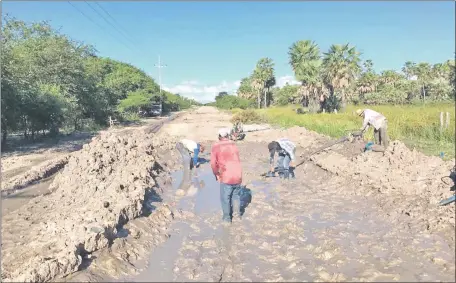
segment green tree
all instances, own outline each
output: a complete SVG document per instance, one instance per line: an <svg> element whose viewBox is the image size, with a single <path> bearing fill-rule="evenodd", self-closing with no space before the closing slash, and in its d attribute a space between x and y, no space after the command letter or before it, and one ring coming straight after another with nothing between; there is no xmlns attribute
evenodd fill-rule
<svg viewBox="0 0 456 283"><path fill-rule="evenodd" d="M268 86L275 82L274 75L274 64L271 58L261 58L257 63L256 67L253 73L253 84L255 88L258 92L258 108L261 108L262 93L264 98L264 105L266 109L268 102Z"/></svg>
<svg viewBox="0 0 456 283"><path fill-rule="evenodd" d="M355 47L350 47L348 43L344 45L331 45L328 52L324 53L323 62L323 79L329 90L331 95L335 95L335 91L340 91L342 102L346 101L346 91L345 91L356 78L361 71L360 60L360 52L357 51Z"/></svg>
<svg viewBox="0 0 456 283"><path fill-rule="evenodd" d="M422 96L424 101L426 98L426 88L429 84L433 77L432 68L430 64L425 62L421 62L423 63L419 63L416 67L416 74L419 82L421 86Z"/></svg>
<svg viewBox="0 0 456 283"><path fill-rule="evenodd" d="M301 82L301 90L302 100L309 100L309 94L313 94L312 97L314 101L318 101L318 94L317 90L321 82L320 78L321 66L322 61L321 60L320 50L317 44L310 40L303 40L295 42L291 45L288 52L289 58L289 62L295 74L295 79Z"/></svg>
<svg viewBox="0 0 456 283"><path fill-rule="evenodd" d="M237 95L242 98L244 98L250 100L255 99L256 93L256 91L252 85L253 78L250 76L242 79L241 80L240 85L237 91Z"/></svg>

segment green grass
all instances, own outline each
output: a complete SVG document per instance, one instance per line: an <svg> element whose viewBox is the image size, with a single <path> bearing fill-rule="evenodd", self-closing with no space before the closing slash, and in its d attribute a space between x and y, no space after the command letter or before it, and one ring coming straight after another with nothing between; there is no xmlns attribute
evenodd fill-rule
<svg viewBox="0 0 456 283"><path fill-rule="evenodd" d="M284 127L301 126L313 131L333 137L338 138L343 136L350 130L358 130L362 124L362 119L353 113L358 108L369 108L384 114L388 120L388 133L391 140L401 140L410 147L414 147L423 152L430 155L438 155L444 151L446 159L455 157L455 104L447 103L436 104L397 106L388 105L380 106L348 106L343 113L333 114L324 113L318 114L296 114L291 107L281 107L257 110L269 123L279 125ZM448 129L440 131L440 112L449 112L451 121ZM373 132L371 128L365 137L369 140L373 140Z"/></svg>

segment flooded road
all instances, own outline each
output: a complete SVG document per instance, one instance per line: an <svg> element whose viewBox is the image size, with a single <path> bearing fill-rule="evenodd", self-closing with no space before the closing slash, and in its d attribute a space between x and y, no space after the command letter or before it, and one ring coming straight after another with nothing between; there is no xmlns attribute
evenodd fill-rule
<svg viewBox="0 0 456 283"><path fill-rule="evenodd" d="M189 211L189 217L175 221L171 227L169 240L150 254L148 267L137 276L123 279L130 282L187 281L385 281L454 281L454 254L443 239L437 235L431 236L424 233L415 235L397 230L394 226L379 218L373 204L364 197L345 197L331 193L331 187L341 185L314 167L297 180L285 182L275 178L253 180L249 185L254 197L242 220L227 226L222 225L219 195L219 187L208 166L198 169L198 177L190 176L192 187L203 182L204 187L198 187L196 195L182 197L177 205L179 209ZM183 172L173 174L173 187L177 189L182 184Z"/></svg>

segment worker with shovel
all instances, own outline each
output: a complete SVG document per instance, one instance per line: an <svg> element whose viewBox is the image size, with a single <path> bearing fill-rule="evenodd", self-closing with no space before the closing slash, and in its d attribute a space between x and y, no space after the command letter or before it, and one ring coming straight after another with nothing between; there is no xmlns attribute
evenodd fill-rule
<svg viewBox="0 0 456 283"><path fill-rule="evenodd" d="M291 178L295 178L294 171L292 168L292 163L295 159L295 151L296 147L295 144L286 138L282 138L272 142L268 144L268 149L270 154L269 163L271 167L269 171L266 176L269 177L275 177L274 160L275 155L276 151L278 155L277 166L277 171L280 178L289 179L291 174Z"/></svg>
<svg viewBox="0 0 456 283"><path fill-rule="evenodd" d="M368 130L369 126L374 126L374 135L375 143L382 146L386 149L389 143L387 132L387 121L386 117L379 113L373 110L369 109L357 109L356 114L364 119L363 124L361 129L361 133L364 134Z"/></svg>
<svg viewBox="0 0 456 283"><path fill-rule="evenodd" d="M239 151L234 141L229 139L230 133L230 129L227 128L219 129L218 136L219 141L212 146L210 161L211 167L216 179L220 184L220 197L223 214L223 221L231 224L233 217L242 218L240 194L242 189L241 185L242 181L242 171L239 154Z"/></svg>
<svg viewBox="0 0 456 283"><path fill-rule="evenodd" d="M199 153L203 153L205 149L203 145L192 140L186 139L182 139L181 141L176 144L176 147L180 153L183 159L184 165L192 170L194 166L198 168L199 164L198 161L198 157ZM193 159L191 156L193 153Z"/></svg>

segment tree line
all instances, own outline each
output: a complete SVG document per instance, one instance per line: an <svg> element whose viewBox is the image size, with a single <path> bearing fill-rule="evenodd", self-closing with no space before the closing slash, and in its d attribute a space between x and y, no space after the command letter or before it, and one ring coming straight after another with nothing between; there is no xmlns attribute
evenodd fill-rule
<svg viewBox="0 0 456 283"><path fill-rule="evenodd" d="M151 102L163 100L164 111L169 111L187 108L197 103L192 100L164 91L161 96L157 83L143 71L131 65L108 58L99 57L94 47L72 39L54 29L46 22L27 23L13 18L3 19L2 32L2 47L1 120L2 144L5 144L8 135L12 133L21 133L26 139L33 139L39 134L57 135L61 129L81 130L83 126L97 125L106 126L109 115L119 119L128 119L134 117L141 108L150 106Z"/></svg>
<svg viewBox="0 0 456 283"><path fill-rule="evenodd" d="M355 47L348 44L341 45L337 44L331 45L328 51L323 53L315 42L310 40L302 40L294 43L290 46L288 51L289 61L299 85L287 85L281 88L275 87L274 62L269 58L261 58L257 63L255 68L249 76L242 79L235 96L218 96L215 104L222 108L233 108L237 106L245 109L254 105L258 108L267 107L272 104L278 105L297 104L308 107L310 112L327 111L332 111L341 107L346 103L381 104L401 104L410 103L417 99L438 101L455 99L455 60L449 60L442 63L432 64L425 62L418 63L412 62L406 62L400 71L388 70L378 73L374 71L372 60L361 60L361 54Z"/></svg>

